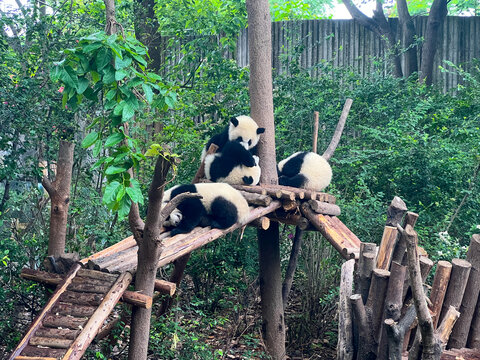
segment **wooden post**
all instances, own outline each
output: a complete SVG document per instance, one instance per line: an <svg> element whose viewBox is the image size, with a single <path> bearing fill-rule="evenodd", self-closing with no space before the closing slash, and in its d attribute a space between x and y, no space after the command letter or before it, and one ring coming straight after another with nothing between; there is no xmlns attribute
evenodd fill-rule
<svg viewBox="0 0 480 360"><path fill-rule="evenodd" d="M383 319L390 319L397 322L400 318L403 301L403 288L406 272L406 267L401 265L394 261L391 266L391 273L386 294ZM380 337L377 356L377 360L384 359L389 359L388 348L388 342L387 338L386 327L382 326L380 329Z"/></svg>
<svg viewBox="0 0 480 360"><path fill-rule="evenodd" d="M318 111L314 111L313 137L312 152L317 153L318 131L319 125L319 113Z"/></svg>
<svg viewBox="0 0 480 360"><path fill-rule="evenodd" d="M406 333L410 328L412 324L416 318L416 312L415 308L412 304L406 312L403 318L397 323L392 319L386 319L384 323L386 327L386 333L388 337L388 352L390 360L402 360L402 347Z"/></svg>
<svg viewBox="0 0 480 360"><path fill-rule="evenodd" d="M430 293L430 298L431 304L430 308L433 313L433 317L432 319L434 328L436 328L439 320L440 311L441 311L447 288L450 277L452 266L449 262L445 261L439 261L437 264L437 268L435 274L432 286Z"/></svg>
<svg viewBox="0 0 480 360"><path fill-rule="evenodd" d="M419 327L421 334L423 347L422 356L422 360L435 360L439 354L440 349L434 336L433 323L426 303L422 280L420 271L420 267L417 250L417 234L410 225L407 225L405 229L407 240L408 268L409 272L413 298L417 314Z"/></svg>
<svg viewBox="0 0 480 360"><path fill-rule="evenodd" d="M460 313L452 306L450 306L445 315L444 318L438 327L435 332L437 338L440 340L442 351L445 350L448 340L455 324L460 315Z"/></svg>
<svg viewBox="0 0 480 360"><path fill-rule="evenodd" d="M380 309L383 309L386 296L385 297L386 293L390 275L389 271L381 269L374 269L372 273L372 277L370 289L367 301L365 306L368 313L371 319L371 329L374 335L374 339L378 342L379 331L381 324L383 313ZM376 354L376 348L375 351Z"/></svg>
<svg viewBox="0 0 480 360"><path fill-rule="evenodd" d="M448 348L456 348L458 349L466 347L469 332L473 317L480 290L480 235L476 234L472 236L466 259L471 263L471 268L470 273L461 305L459 310L461 314L454 327L448 343Z"/></svg>
<svg viewBox="0 0 480 360"><path fill-rule="evenodd" d="M376 360L376 350L375 341L372 330L367 317L367 313L360 294L353 294L350 298L355 323L358 329L358 334L359 338L358 343L359 345L357 351L357 360Z"/></svg>
<svg viewBox="0 0 480 360"><path fill-rule="evenodd" d="M352 295L353 275L355 260L347 260L342 266L341 271L340 291L339 298L339 310L338 331L337 360L353 360L354 350L353 344L352 311L350 300Z"/></svg>
<svg viewBox="0 0 480 360"><path fill-rule="evenodd" d="M376 245L372 243L360 243L360 251L359 260L357 266L357 271L355 275L355 286L356 292L362 296L362 301L366 303L370 287L372 272L375 266L376 249Z"/></svg>
<svg viewBox="0 0 480 360"><path fill-rule="evenodd" d="M451 274L442 308L442 311L439 320L441 322L449 309L451 305L457 310L459 309L461 304L469 276L471 268L471 264L467 261L462 259L452 259L452 269Z"/></svg>
<svg viewBox="0 0 480 360"><path fill-rule="evenodd" d="M393 252L392 259L392 261L395 261L401 264L405 264L406 256L405 258L406 252L406 239L400 236ZM407 212L404 218L403 227L404 229L408 223L409 224L410 224L413 228L418 218L418 214L411 212Z"/></svg>
<svg viewBox="0 0 480 360"><path fill-rule="evenodd" d="M380 269L387 270L389 269L395 244L398 231L396 227L385 226L384 231L379 249L377 256L377 263L376 267Z"/></svg>

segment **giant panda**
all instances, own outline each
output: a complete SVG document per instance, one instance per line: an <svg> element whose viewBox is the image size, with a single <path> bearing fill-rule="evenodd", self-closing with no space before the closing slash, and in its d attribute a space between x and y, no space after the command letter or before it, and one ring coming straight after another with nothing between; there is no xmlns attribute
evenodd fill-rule
<svg viewBox="0 0 480 360"><path fill-rule="evenodd" d="M253 155L238 142L234 141L228 141L224 146L222 151L212 154L206 155L205 160L205 177L214 182L222 182L234 185L257 185L260 179L261 170L259 164L259 158L255 155Z"/></svg>
<svg viewBox="0 0 480 360"><path fill-rule="evenodd" d="M189 232L197 226L210 226L222 229L227 228L238 222L241 223L245 222L249 212L248 203L238 191L225 183L200 183L198 184L188 184L175 186L165 192L162 201L162 209L172 199L177 195L186 192L197 193L201 195L202 199L194 198L188 198L182 201L170 215L164 223L164 227L175 227L171 232L170 236Z"/></svg>
<svg viewBox="0 0 480 360"><path fill-rule="evenodd" d="M321 191L327 187L330 183L332 178L332 171L330 166L327 161L321 156L312 152L297 152L285 159L280 161L277 165L280 185L290 186L300 188L317 191Z"/></svg>
<svg viewBox="0 0 480 360"><path fill-rule="evenodd" d="M207 143L202 152L201 159L203 161L208 150L211 144L215 144L220 148L216 151L220 152L228 141L237 141L246 149L251 151L254 156L256 153L256 144L257 146L261 134L265 132L265 128L258 127L257 123L249 116L241 115L242 116L232 117L228 126L219 134L213 136Z"/></svg>

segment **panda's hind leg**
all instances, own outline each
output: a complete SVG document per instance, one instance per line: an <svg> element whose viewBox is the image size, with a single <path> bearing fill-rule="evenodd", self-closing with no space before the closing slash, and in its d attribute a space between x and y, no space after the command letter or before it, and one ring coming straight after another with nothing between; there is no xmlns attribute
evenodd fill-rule
<svg viewBox="0 0 480 360"><path fill-rule="evenodd" d="M178 206L178 210L182 213L182 219L178 224L171 232L170 236L184 233L188 233L201 224L202 218L206 216L206 211L204 207L199 199L186 199Z"/></svg>
<svg viewBox="0 0 480 360"><path fill-rule="evenodd" d="M235 224L238 220L238 212L236 206L231 202L224 198L220 196L215 198L211 205L211 213L210 217L211 221L211 226L213 227L222 229L227 228Z"/></svg>
<svg viewBox="0 0 480 360"><path fill-rule="evenodd" d="M285 186L289 186L297 188L301 188L305 186L307 179L304 175L300 174L290 177L284 176L280 176L279 179L279 184Z"/></svg>

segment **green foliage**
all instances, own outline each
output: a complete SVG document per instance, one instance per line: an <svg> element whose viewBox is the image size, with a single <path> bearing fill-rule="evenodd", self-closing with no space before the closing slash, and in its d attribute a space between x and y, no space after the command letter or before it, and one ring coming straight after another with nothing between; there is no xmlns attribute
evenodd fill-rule
<svg viewBox="0 0 480 360"><path fill-rule="evenodd" d="M100 157L93 168L103 167L107 182L102 201L122 219L129 213L131 202L143 204L143 197L139 182L131 178L129 170L133 168L138 170L140 162L145 159L138 141L127 132L124 123L135 127L135 114L145 110L157 109L163 112L174 106L178 97L171 87L163 83L160 76L147 70L147 52L145 47L133 37L116 34L108 36L101 31L80 39L76 47L62 51L66 57L53 67L51 73L51 81L60 81L63 85L62 90L63 96L62 105L73 111L77 110L84 99L96 102L100 99L103 106L103 114L94 119L89 128L95 128L83 140L82 147L87 148L93 146L93 156L98 157L104 148L107 154Z"/></svg>

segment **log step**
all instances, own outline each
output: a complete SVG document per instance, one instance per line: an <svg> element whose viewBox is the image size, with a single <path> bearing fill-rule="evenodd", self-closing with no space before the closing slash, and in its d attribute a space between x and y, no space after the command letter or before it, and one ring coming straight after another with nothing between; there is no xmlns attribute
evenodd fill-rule
<svg viewBox="0 0 480 360"><path fill-rule="evenodd" d="M80 318L68 316L56 315L47 315L42 323L44 327L58 328L58 327L71 329L73 330L82 329L88 320L88 318Z"/></svg>
<svg viewBox="0 0 480 360"><path fill-rule="evenodd" d="M40 347L28 345L25 347L22 352L22 356L35 357L40 357L53 358L57 359L62 357L66 352L66 350L64 349L56 349ZM16 360L18 357L17 355Z"/></svg>
<svg viewBox="0 0 480 360"><path fill-rule="evenodd" d="M69 347L73 342L73 340L56 338L46 337L37 336L33 336L30 340L29 344L33 346L38 346L54 348L59 349L68 349Z"/></svg>
<svg viewBox="0 0 480 360"><path fill-rule="evenodd" d="M101 302L104 296L100 294L87 294L79 293L71 291L65 291L60 297L59 301L67 303L82 305L98 306Z"/></svg>
<svg viewBox="0 0 480 360"><path fill-rule="evenodd" d="M57 358L48 357L44 357L34 356L35 357L27 356L19 356L15 357L15 360L57 360Z"/></svg>
<svg viewBox="0 0 480 360"><path fill-rule="evenodd" d="M40 337L61 338L72 340L76 338L80 332L79 330L64 329L52 328L47 328L42 326L36 331L35 335Z"/></svg>
<svg viewBox="0 0 480 360"><path fill-rule="evenodd" d="M69 303L59 302L52 308L52 313L58 315L70 315L74 317L88 317L92 315L96 309L96 306L80 305L76 305Z"/></svg>

